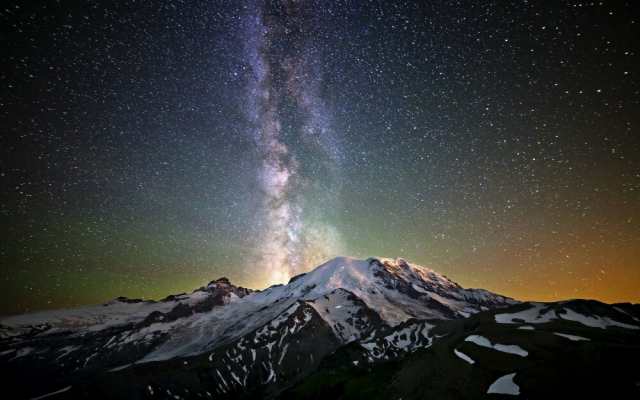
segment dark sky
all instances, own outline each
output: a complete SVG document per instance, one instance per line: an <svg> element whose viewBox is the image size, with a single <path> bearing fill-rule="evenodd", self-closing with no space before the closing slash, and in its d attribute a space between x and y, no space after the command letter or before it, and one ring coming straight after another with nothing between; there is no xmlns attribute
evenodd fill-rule
<svg viewBox="0 0 640 400"><path fill-rule="evenodd" d="M1 6L0 191L0 314L108 301L118 295L152 298L193 289L224 274L240 285L259 288L282 282L334 255L402 257L437 270L465 286L481 287L522 299L596 298L606 301L640 301L640 12L635 2L463 1L231 1L20 2Z"/></svg>

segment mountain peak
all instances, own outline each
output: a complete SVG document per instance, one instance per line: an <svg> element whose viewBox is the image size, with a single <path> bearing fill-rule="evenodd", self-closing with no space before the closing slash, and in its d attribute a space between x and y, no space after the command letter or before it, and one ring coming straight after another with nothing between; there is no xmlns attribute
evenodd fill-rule
<svg viewBox="0 0 640 400"><path fill-rule="evenodd" d="M208 286L210 286L221 283L222 284L231 285L231 284L230 280L226 277L220 277L220 278L213 280L209 282Z"/></svg>
<svg viewBox="0 0 640 400"><path fill-rule="evenodd" d="M513 300L490 292L472 289L466 289L442 275L428 268L413 264L401 258L388 258L374 257L363 259L342 256L331 259L307 273L294 276L287 285L277 288L280 296L302 297L306 299L314 299L328 294L337 289L343 289L352 293L362 300L391 324L397 324L412 318L454 318L471 314L490 307L513 304ZM269 288L267 292L277 290Z"/></svg>

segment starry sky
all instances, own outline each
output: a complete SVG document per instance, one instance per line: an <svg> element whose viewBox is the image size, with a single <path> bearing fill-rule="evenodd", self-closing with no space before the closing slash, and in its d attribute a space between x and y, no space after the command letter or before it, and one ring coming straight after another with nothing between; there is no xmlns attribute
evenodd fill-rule
<svg viewBox="0 0 640 400"><path fill-rule="evenodd" d="M11 2L0 7L2 65L0 72L0 314L104 302L117 296L155 298L196 288L217 277L227 276L235 283L256 289L283 282L335 255L401 257L436 270L467 287L480 287L520 299L553 300L577 297L640 303L640 11L633 1L322 1L318 0L124 1L112 2Z"/></svg>

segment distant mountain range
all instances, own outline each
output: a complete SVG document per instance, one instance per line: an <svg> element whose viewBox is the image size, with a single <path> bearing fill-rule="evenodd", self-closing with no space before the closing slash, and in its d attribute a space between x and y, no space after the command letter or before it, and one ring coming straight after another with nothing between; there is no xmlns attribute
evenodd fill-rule
<svg viewBox="0 0 640 400"><path fill-rule="evenodd" d="M529 398L640 398L640 305L623 304L610 305L591 300L574 300L550 303L521 302L480 289L466 289L442 275L400 259L371 258L366 260L339 257L293 279L286 285L275 285L260 292L236 286L223 277L188 294L171 295L159 302L118 298L104 305L33 313L0 319L0 373L3 378L3 390L14 398L167 399L313 398L318 399L463 399L513 397Z"/></svg>

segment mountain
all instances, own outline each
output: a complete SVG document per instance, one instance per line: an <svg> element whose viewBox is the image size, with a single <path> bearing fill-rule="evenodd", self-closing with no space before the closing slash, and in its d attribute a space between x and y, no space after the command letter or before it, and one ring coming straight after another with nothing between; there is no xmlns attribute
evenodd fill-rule
<svg viewBox="0 0 640 400"><path fill-rule="evenodd" d="M223 277L188 294L171 295L159 302L119 298L103 305L12 316L0 320L0 371L15 398L36 398L50 394L56 398L291 398L358 398L372 389L371 398L417 398L430 393L438 397L473 398L491 386L503 391L516 386L525 393L534 393L535 374L529 376L521 371L548 372L547 365L580 360L579 366L590 365L612 353L622 358L636 356L639 348L640 311L638 305L609 305L592 301L576 301L552 303L524 303L480 289L466 289L435 271L397 259L372 258L365 260L339 257L293 279L286 285L276 285L259 292L236 286ZM639 389L629 372L618 375L632 391ZM565 353L572 348L579 354L555 360L554 346ZM505 371L502 381L495 375Z"/></svg>

